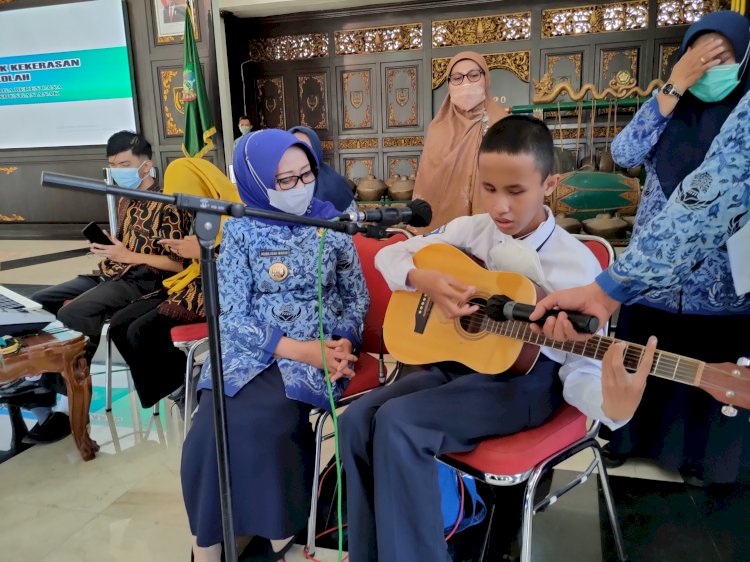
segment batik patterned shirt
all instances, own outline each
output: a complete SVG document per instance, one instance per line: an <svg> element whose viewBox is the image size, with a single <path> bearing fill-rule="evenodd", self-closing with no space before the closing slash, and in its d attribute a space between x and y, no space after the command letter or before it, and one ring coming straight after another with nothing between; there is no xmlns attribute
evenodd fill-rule
<svg viewBox="0 0 750 562"><path fill-rule="evenodd" d="M695 314L750 314L750 295L736 295L726 248L726 240L748 222L750 194L750 93L747 93L729 116L711 145L702 163L684 179L667 201L660 187L651 156L654 147L668 120L659 113L656 99L652 98L644 105L631 122L614 140L612 146L613 157L620 166L633 166L644 162L648 175L631 242L615 263L597 278L598 284L612 297L621 302L645 304L667 310Z"/></svg>
<svg viewBox="0 0 750 562"><path fill-rule="evenodd" d="M220 322L224 385L226 395L233 396L255 377L275 361L281 373L288 398L305 402L318 407L329 408L323 371L305 363L274 357L273 353L283 335L301 341L318 340L318 253L322 230L304 226L271 225L248 218L226 220L224 224L218 268L221 314ZM358 348L369 303L369 298L358 256L351 237L342 233L328 232L324 241L322 273L323 311L323 328L326 339L347 338ZM198 389L211 388L209 362L204 365ZM347 383L342 378L333 385L334 399L339 398Z"/></svg>

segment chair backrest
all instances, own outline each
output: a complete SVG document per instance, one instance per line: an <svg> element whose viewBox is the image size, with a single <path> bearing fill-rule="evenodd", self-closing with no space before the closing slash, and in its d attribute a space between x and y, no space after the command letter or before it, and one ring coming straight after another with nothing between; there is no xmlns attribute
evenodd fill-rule
<svg viewBox="0 0 750 562"><path fill-rule="evenodd" d="M362 351L372 353L379 353L381 344L381 333L387 306L391 295L391 291L380 273L375 267L374 260L375 256L380 249L398 242L404 241L409 237L403 232L397 232L389 238L381 240L367 237L358 234L354 236L354 243L357 250L364 274L366 283L370 298L370 304L368 312L365 318L362 346ZM383 353L387 352L383 343Z"/></svg>
<svg viewBox="0 0 750 562"><path fill-rule="evenodd" d="M574 234L575 237L587 246L599 261L602 269L606 269L615 261L615 254L612 246L607 240L601 237L587 234Z"/></svg>

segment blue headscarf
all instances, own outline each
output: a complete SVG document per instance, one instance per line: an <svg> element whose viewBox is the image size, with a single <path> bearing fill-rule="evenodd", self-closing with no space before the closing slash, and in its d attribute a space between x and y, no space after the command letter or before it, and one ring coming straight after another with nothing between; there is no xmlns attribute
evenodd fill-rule
<svg viewBox="0 0 750 562"><path fill-rule="evenodd" d="M685 92L676 106L671 118L654 149L653 159L661 188L668 199L680 182L702 162L714 138L729 115L750 87L749 75L746 60L745 66L740 69L740 83L726 98L714 103L703 102L689 92ZM687 49L701 34L715 32L725 36L732 46L736 61L741 63L750 43L750 21L737 12L724 10L707 14L688 28L683 39L679 56L683 55Z"/></svg>
<svg viewBox="0 0 750 562"><path fill-rule="evenodd" d="M318 170L318 160L309 147L290 133L277 129L266 129L244 135L233 152L233 165L240 197L246 205L262 210L284 212L270 204L267 189L275 189L275 179L280 160L288 149L295 146L304 150L314 171ZM315 196L304 216L311 218L330 219L338 216L339 212L331 203L321 201ZM292 226L292 224L284 221L257 218L257 220L270 224Z"/></svg>
<svg viewBox="0 0 750 562"><path fill-rule="evenodd" d="M315 197L323 201L329 201L341 212L345 211L354 199L353 191L345 179L332 168L323 162L323 149L319 138L315 132L309 128L301 126L297 126L288 130L291 133L299 132L304 134L310 139L312 150L319 162L319 171L315 191Z"/></svg>

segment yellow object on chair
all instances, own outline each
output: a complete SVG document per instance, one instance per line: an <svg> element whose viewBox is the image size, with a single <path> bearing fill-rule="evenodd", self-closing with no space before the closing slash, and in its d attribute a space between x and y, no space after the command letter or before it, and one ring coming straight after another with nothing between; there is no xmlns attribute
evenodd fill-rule
<svg viewBox="0 0 750 562"><path fill-rule="evenodd" d="M166 169L164 179L164 193L169 194L181 193L218 199L240 203L241 201L236 186L214 165L206 160L198 158L180 158L171 162ZM173 276L164 280L163 284L170 294L180 291L200 275L199 261L193 260L190 266ZM216 245L221 242L221 230L216 239ZM227 217L225 216L221 218L222 223Z"/></svg>

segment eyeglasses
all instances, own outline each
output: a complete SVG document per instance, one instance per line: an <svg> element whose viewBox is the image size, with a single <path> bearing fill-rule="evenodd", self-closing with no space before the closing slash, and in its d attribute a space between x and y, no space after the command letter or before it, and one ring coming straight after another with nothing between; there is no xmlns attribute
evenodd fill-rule
<svg viewBox="0 0 750 562"><path fill-rule="evenodd" d="M283 190L293 189L298 183L301 180L303 184L307 185L315 181L316 176L314 170L309 170L300 175L293 175L280 178L276 178L276 184Z"/></svg>
<svg viewBox="0 0 750 562"><path fill-rule="evenodd" d="M478 81L484 73L484 71L480 69L474 69L465 74L459 73L454 73L449 76L449 80L451 85L457 86L462 84L466 76L470 82L474 83Z"/></svg>

